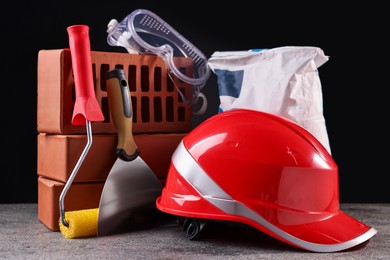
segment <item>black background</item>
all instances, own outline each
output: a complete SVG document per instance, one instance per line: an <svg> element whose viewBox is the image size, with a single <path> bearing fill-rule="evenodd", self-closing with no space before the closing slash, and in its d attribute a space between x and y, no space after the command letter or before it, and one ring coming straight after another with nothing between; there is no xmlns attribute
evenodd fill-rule
<svg viewBox="0 0 390 260"><path fill-rule="evenodd" d="M40 49L60 49L68 47L67 26L84 23L90 27L91 49L95 51L112 51L125 52L123 48L109 46L106 41L106 25L113 17L120 21L138 7L147 9L158 15L202 51L208 58L216 51L226 51L287 46L319 46L331 59L318 69L323 89L324 113L333 157L339 168L340 202L350 202L389 203L390 198L387 163L389 159L388 93L389 59L388 20L385 7L369 5L331 5L327 2L312 1L305 3L295 1L283 2L237 1L230 4L226 1L130 1L88 2L53 1L42 4L35 1L21 3L17 1L7 2L7 8L3 8L1 65L2 69L1 100L1 143L2 147L0 185L0 203L37 203L37 175L36 171L37 149L36 111L37 81L37 56ZM209 106L205 115L194 117L194 126L216 113L219 104L216 78L213 72L203 91L209 98Z"/></svg>

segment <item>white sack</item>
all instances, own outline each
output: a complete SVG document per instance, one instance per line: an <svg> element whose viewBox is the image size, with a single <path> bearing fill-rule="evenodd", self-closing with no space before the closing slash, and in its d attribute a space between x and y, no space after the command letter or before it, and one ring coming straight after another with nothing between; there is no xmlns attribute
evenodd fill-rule
<svg viewBox="0 0 390 260"><path fill-rule="evenodd" d="M322 87L317 69L329 59L319 47L301 47L290 46L254 51L240 51L214 52L208 61L211 69L217 76L220 101L220 112L236 108L248 108L276 114L288 118L303 127L316 137L330 153L330 146L323 111Z"/></svg>

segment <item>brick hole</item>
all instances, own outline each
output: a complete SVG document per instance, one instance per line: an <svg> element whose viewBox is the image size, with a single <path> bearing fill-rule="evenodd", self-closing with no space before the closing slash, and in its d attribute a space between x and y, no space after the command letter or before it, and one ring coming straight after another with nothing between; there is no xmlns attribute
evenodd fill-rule
<svg viewBox="0 0 390 260"><path fill-rule="evenodd" d="M147 66L141 66L141 91L144 92L148 92L149 90L149 67Z"/></svg>
<svg viewBox="0 0 390 260"><path fill-rule="evenodd" d="M174 102L173 97L167 97L166 100L166 121L171 122L175 121L174 120Z"/></svg>
<svg viewBox="0 0 390 260"><path fill-rule="evenodd" d="M137 111L137 98L133 96L131 96L131 100L133 115L133 123L138 121L137 114L138 114Z"/></svg>
<svg viewBox="0 0 390 260"><path fill-rule="evenodd" d="M162 104L161 97L154 97L154 121L157 122L161 122L162 120Z"/></svg>
<svg viewBox="0 0 390 260"><path fill-rule="evenodd" d="M75 88L74 79L72 75L73 80L72 87L71 85L72 91L72 100L74 104L76 97Z"/></svg>
<svg viewBox="0 0 390 260"><path fill-rule="evenodd" d="M142 97L141 100L141 114L142 122L148 122L150 121L149 104L149 97Z"/></svg>
<svg viewBox="0 0 390 260"><path fill-rule="evenodd" d="M136 65L129 65L128 70L128 82L129 88L131 92L135 92L136 90L136 72L137 70Z"/></svg>
<svg viewBox="0 0 390 260"><path fill-rule="evenodd" d="M110 66L107 64L102 64L100 67L100 89L103 91L107 91L106 84L106 73L110 70Z"/></svg>
<svg viewBox="0 0 390 260"><path fill-rule="evenodd" d="M162 88L162 72L161 67L156 67L154 71L154 90L157 92L161 92Z"/></svg>
<svg viewBox="0 0 390 260"><path fill-rule="evenodd" d="M107 97L103 97L101 101L102 103L102 112L104 116L104 121L102 122L106 123L109 123L111 121L110 118L110 113L109 108L108 99Z"/></svg>
<svg viewBox="0 0 390 260"><path fill-rule="evenodd" d="M186 119L185 114L186 116L185 112L185 108L181 106L181 107L178 108L178 121L185 121L185 117Z"/></svg>
<svg viewBox="0 0 390 260"><path fill-rule="evenodd" d="M92 65L93 83L95 90L96 88L96 65L93 63Z"/></svg>
<svg viewBox="0 0 390 260"><path fill-rule="evenodd" d="M167 92L173 92L174 90L174 83L172 79L170 79L172 78L168 76L167 79Z"/></svg>
<svg viewBox="0 0 390 260"><path fill-rule="evenodd" d="M75 85L73 82L72 87L72 116L73 114L75 101L76 97L75 90Z"/></svg>

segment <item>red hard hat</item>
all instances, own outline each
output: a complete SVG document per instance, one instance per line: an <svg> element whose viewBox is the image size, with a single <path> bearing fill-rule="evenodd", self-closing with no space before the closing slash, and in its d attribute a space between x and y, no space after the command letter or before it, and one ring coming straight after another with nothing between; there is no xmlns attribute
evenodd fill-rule
<svg viewBox="0 0 390 260"><path fill-rule="evenodd" d="M157 208L161 211L181 217L239 222L249 225L273 237L293 246L313 252L333 252L348 249L369 240L377 231L343 212L339 209L338 167L332 157L316 138L297 124L281 116L248 109L236 109L217 114L204 121L183 138L173 155L165 186L156 203Z"/></svg>

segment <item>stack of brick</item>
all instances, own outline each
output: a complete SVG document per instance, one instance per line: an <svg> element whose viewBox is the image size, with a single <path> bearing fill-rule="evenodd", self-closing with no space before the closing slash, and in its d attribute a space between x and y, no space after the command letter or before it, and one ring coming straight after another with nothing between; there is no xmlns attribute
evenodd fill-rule
<svg viewBox="0 0 390 260"><path fill-rule="evenodd" d="M117 68L123 69L127 75L133 110L133 129L134 139L140 149L142 158L150 167L164 185L167 175L172 154L183 137L192 129L192 111L182 103L176 87L186 88L185 83L181 86L174 86L168 75L165 63L158 56L121 53L91 51L96 97L106 120L99 122L92 122L93 143L68 191L64 201L65 211L72 211L99 207L100 197L107 177L116 159L115 151L117 139L116 130L109 111L105 81L105 75L107 71ZM38 219L51 230L59 231L59 196L72 171L87 143L86 126L75 126L71 124L75 95L70 49L59 49L57 50L40 50L38 54L37 89L37 126L38 134L37 138L38 210ZM189 59L181 58L182 69L188 69L191 65Z"/></svg>

